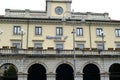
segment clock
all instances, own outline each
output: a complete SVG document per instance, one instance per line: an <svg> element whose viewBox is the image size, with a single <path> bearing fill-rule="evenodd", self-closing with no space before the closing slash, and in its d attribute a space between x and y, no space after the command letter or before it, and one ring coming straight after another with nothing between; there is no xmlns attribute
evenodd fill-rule
<svg viewBox="0 0 120 80"><path fill-rule="evenodd" d="M63 8L59 6L58 5L55 9L55 13L59 15L61 15L63 12Z"/></svg>

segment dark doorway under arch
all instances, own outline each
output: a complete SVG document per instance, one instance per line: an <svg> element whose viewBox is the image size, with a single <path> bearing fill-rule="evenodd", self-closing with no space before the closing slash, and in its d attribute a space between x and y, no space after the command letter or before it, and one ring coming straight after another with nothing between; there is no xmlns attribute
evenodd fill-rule
<svg viewBox="0 0 120 80"><path fill-rule="evenodd" d="M43 65L39 64L35 64L31 66L28 71L28 80L46 80L46 70Z"/></svg>
<svg viewBox="0 0 120 80"><path fill-rule="evenodd" d="M112 65L111 66L109 70L110 74L109 76L110 80L120 80L120 64L116 63Z"/></svg>
<svg viewBox="0 0 120 80"><path fill-rule="evenodd" d="M59 66L58 67L56 70L56 80L74 80L73 71L72 67L70 65L66 64L62 64Z"/></svg>
<svg viewBox="0 0 120 80"><path fill-rule="evenodd" d="M92 64L89 64L85 66L83 70L83 74L84 72L83 76L83 80L100 80L100 71L98 67L96 65Z"/></svg>

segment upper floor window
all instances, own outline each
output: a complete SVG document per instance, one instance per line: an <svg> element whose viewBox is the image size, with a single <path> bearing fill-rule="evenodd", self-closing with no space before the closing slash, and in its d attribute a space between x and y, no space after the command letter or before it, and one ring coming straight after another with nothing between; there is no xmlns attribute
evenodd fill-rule
<svg viewBox="0 0 120 80"><path fill-rule="evenodd" d="M20 35L21 27L19 26L14 26L13 30L13 34L16 35Z"/></svg>
<svg viewBox="0 0 120 80"><path fill-rule="evenodd" d="M77 28L76 32L77 36L83 36L83 28Z"/></svg>
<svg viewBox="0 0 120 80"><path fill-rule="evenodd" d="M116 37L120 37L120 29L115 29L115 33Z"/></svg>
<svg viewBox="0 0 120 80"><path fill-rule="evenodd" d="M42 27L35 27L35 35L42 35Z"/></svg>
<svg viewBox="0 0 120 80"><path fill-rule="evenodd" d="M101 28L97 28L96 31L96 35L98 36L102 36L103 29Z"/></svg>
<svg viewBox="0 0 120 80"><path fill-rule="evenodd" d="M63 28L61 27L57 27L56 30L56 36L62 36L63 34Z"/></svg>

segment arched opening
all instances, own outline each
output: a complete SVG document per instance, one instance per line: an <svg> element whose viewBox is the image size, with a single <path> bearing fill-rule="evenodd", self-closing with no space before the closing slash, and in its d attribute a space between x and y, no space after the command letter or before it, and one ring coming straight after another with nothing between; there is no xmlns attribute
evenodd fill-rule
<svg viewBox="0 0 120 80"><path fill-rule="evenodd" d="M89 64L85 66L83 70L83 74L84 72L83 76L83 80L100 80L100 71L98 67L96 65L92 64Z"/></svg>
<svg viewBox="0 0 120 80"><path fill-rule="evenodd" d="M62 64L59 66L58 67L56 70L56 80L74 80L73 71L72 67L70 65L66 64Z"/></svg>
<svg viewBox="0 0 120 80"><path fill-rule="evenodd" d="M46 70L43 65L39 64L35 64L31 66L28 71L28 80L46 80Z"/></svg>
<svg viewBox="0 0 120 80"><path fill-rule="evenodd" d="M111 65L110 70L109 68L110 75L109 76L110 80L120 80L120 64L116 64L118 63Z"/></svg>
<svg viewBox="0 0 120 80"><path fill-rule="evenodd" d="M3 65L0 67L0 72L2 73L0 79L1 80L18 80L17 71L18 73L16 66L12 65L14 64L7 63Z"/></svg>

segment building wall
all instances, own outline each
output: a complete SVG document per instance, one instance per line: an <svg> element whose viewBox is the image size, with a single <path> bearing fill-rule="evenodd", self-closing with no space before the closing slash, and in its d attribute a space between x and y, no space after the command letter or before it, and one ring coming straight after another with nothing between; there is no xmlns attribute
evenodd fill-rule
<svg viewBox="0 0 120 80"><path fill-rule="evenodd" d="M104 38L105 46L106 51L109 48L116 48L116 43L119 43L119 37L116 37L115 34L115 29L120 29L119 26L120 25L114 25L96 24L91 24L90 26L86 24L80 25L82 24L76 24L78 25L74 26L71 24L54 23L51 24L51 23L31 22L27 23L27 22L18 23L20 22L8 22L2 23L1 21L0 25L0 29L4 32L0 35L1 39L0 47L2 48L2 46L12 46L12 41L17 40L21 41L21 35L13 35L13 30L14 26L21 26L21 29L24 29L25 34L23 36L23 48L26 49L28 44L28 47L34 47L34 42L37 41L41 43L43 43L43 48L46 49L49 47L54 47L55 50L56 48L55 43L56 43L60 42L64 44L64 49L72 49L73 47L73 34L71 33L73 29L73 27L79 28L83 28L83 36L76 36L76 34L75 35L76 37L75 38L76 48L78 43L83 43L85 44L85 48L90 48L90 36L89 31L91 31L91 40L92 48L97 48L97 43L102 42L102 38L97 36L96 35L96 28L102 28L105 34ZM63 36L61 36L61 40L49 39L46 38L47 36L56 37L56 27L62 27L63 29ZM42 27L42 35L35 35L35 26L39 26ZM64 41L64 39L66 36L67 38Z"/></svg>
<svg viewBox="0 0 120 80"><path fill-rule="evenodd" d="M96 29L98 28L102 28L105 34L104 39L105 47L106 51L108 48L116 48L116 44L119 44L119 37L116 37L115 33L115 29L120 29L119 27L120 25L118 24L119 25L101 24L91 24L90 26L87 24L82 24L84 25L79 24L79 23L74 26L70 23L71 24L62 24L59 19L58 23L52 23L32 22L30 20L29 24L28 22L10 22L5 21L4 24L1 20L0 24L0 28L3 32L0 36L1 37L0 44L1 44L0 46L2 49L2 46L12 46L12 41L17 40L17 41L21 41L21 35L13 35L13 30L14 26L21 26L21 29L24 29L25 34L23 36L23 48L26 49L28 47L34 47L34 42L37 41L43 44L43 48L46 49L49 47L54 47L55 50L56 48L55 44L58 43L63 43L64 45L64 49L72 49L73 47L73 34L71 33L73 29L73 27L78 28L83 28L83 36L76 36L76 34L75 35L76 37L75 38L76 48L78 43L83 43L85 44L85 48L90 48L90 35L89 30L91 33L91 40L92 48L97 48L97 43L101 43L103 38L96 36ZM56 27L62 27L63 29L63 36L59 36L61 37L61 40L52 39L48 39L46 38L47 36L56 37ZM42 27L42 35L35 35L35 27L38 26ZM63 38L68 37L65 39ZM17 20L19 21L19 19ZM55 21L54 19L53 21Z"/></svg>

